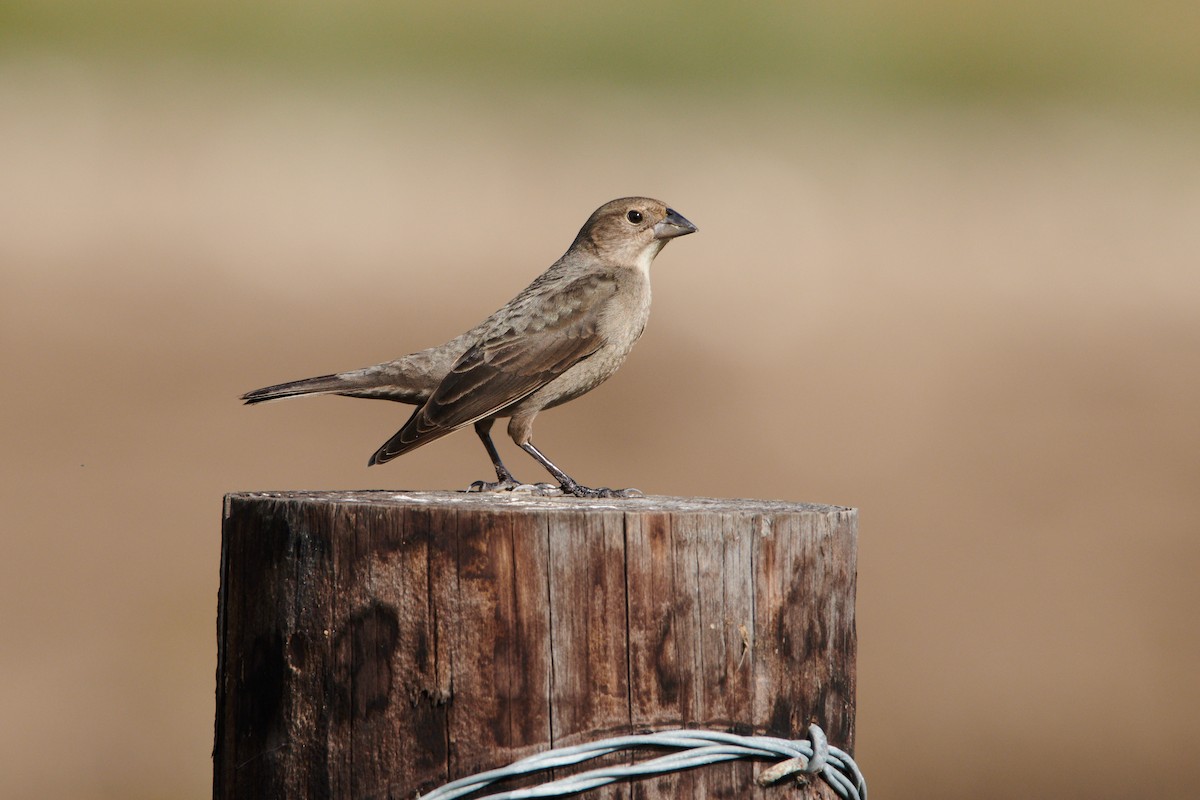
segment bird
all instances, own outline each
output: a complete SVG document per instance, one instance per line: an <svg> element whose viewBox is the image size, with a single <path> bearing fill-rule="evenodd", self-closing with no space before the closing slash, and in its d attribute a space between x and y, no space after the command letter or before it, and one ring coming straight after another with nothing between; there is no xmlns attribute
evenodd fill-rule
<svg viewBox="0 0 1200 800"><path fill-rule="evenodd" d="M642 334L649 315L651 301L650 266L668 241L698 231L695 225L661 201L646 197L626 197L607 202L591 214L564 255L497 311L466 332L445 343L369 367L278 384L248 392L241 397L247 405L300 396L330 394L395 401L416 406L406 423L369 458L368 466L382 464L466 426L473 426L495 469L497 481L475 481L469 491L511 491L519 488L584 497L640 497L638 489L589 488L576 481L547 457L532 441L533 421L539 413L583 395L614 375ZM540 463L559 484L521 484L502 461L489 432L497 418L508 418L507 431L514 443Z"/></svg>

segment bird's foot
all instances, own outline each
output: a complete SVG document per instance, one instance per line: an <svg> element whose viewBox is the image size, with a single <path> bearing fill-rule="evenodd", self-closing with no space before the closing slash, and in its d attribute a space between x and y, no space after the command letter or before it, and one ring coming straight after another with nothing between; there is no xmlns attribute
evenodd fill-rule
<svg viewBox="0 0 1200 800"><path fill-rule="evenodd" d="M562 493L573 495L577 497L598 498L635 498L644 496L643 492L635 488L613 489L607 487L591 488L573 482L561 484Z"/></svg>

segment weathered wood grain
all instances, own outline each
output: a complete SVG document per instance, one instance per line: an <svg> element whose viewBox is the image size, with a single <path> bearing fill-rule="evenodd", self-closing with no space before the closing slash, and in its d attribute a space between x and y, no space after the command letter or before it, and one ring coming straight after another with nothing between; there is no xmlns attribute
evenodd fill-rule
<svg viewBox="0 0 1200 800"><path fill-rule="evenodd" d="M409 798L454 778L495 767L540 750L627 732L685 726L800 737L811 720L823 726L833 744L852 750L854 733L856 513L851 509L780 502L655 497L608 501L446 493L360 492L230 494L226 500L222 547L214 788L216 798ZM755 788L756 764L735 763L604 789L596 797L757 797L791 790Z"/></svg>

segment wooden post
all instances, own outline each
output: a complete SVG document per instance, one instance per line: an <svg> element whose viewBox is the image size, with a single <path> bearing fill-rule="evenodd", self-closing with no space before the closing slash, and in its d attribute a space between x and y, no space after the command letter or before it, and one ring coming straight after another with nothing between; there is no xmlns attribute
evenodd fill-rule
<svg viewBox="0 0 1200 800"><path fill-rule="evenodd" d="M853 509L782 502L653 497L625 501L484 494L396 492L292 492L230 494L225 501L219 604L214 798L411 798L446 782L547 749L635 731L689 726L802 739L810 721L822 726L832 744L852 752L854 738L856 513ZM760 766L736 762L605 789L595 797L795 797L793 789L756 788L752 778Z"/></svg>

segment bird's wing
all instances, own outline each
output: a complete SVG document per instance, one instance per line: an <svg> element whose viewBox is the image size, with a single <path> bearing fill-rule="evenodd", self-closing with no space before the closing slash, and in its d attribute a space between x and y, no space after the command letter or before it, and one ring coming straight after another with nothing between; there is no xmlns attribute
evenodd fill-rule
<svg viewBox="0 0 1200 800"><path fill-rule="evenodd" d="M618 286L612 276L588 275L574 280L547 297L531 298L526 314L515 314L516 325L499 328L468 349L454 365L426 403L417 409L402 429L372 456L370 464L382 463L473 422L492 415L524 399L557 378L575 364L595 353L604 344L598 330L600 312Z"/></svg>

